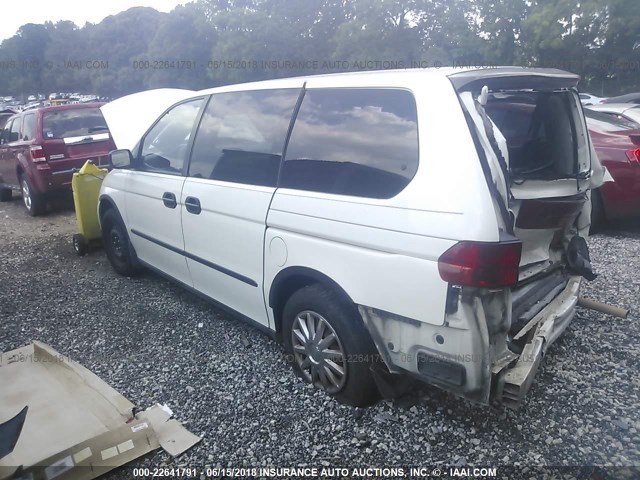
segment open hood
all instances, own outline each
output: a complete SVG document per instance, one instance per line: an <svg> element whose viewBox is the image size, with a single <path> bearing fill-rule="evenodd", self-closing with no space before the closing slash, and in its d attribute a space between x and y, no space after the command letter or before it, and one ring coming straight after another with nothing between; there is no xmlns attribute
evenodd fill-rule
<svg viewBox="0 0 640 480"><path fill-rule="evenodd" d="M133 150L141 138L160 115L174 104L194 95L195 91L178 89L155 89L132 94L113 101L101 107L102 112L115 144L118 149L126 149Z"/></svg>

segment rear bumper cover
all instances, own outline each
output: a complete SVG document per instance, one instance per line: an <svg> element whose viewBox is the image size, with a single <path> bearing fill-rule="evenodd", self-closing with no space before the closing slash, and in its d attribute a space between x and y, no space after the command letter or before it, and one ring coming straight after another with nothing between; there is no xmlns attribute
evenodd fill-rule
<svg viewBox="0 0 640 480"><path fill-rule="evenodd" d="M497 339L490 340L488 331L484 322L484 314L474 315L478 317L467 323L469 328L427 324L363 306L358 307L364 321L389 371L393 374L407 374L471 400L486 404L492 399L503 401L508 407L516 407L521 403L530 387L547 348L564 332L574 316L582 277L571 276L563 290L515 335L528 340L521 355L506 351L498 355L493 354ZM506 332L496 333L506 341Z"/></svg>
<svg viewBox="0 0 640 480"><path fill-rule="evenodd" d="M572 276L567 285L557 296L514 336L515 341L522 338L530 337L517 361L503 372L498 378L496 395L506 406L515 407L521 404L531 385L544 355L549 347L553 344L566 329L574 317L582 278L578 276Z"/></svg>
<svg viewBox="0 0 640 480"><path fill-rule="evenodd" d="M71 185L74 172L78 171L85 163L87 159L68 161L63 169L58 166L54 169L51 168L51 164L45 162L34 164L31 172L31 177L38 192L44 194L64 190L71 190ZM110 169L110 165L108 165L108 157L104 156L89 159L93 162L100 168L106 168Z"/></svg>

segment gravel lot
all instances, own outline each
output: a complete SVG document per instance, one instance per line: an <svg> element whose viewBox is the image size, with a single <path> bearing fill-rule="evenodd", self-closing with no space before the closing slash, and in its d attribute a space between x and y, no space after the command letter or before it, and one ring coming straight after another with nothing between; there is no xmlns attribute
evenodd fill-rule
<svg viewBox="0 0 640 480"><path fill-rule="evenodd" d="M344 407L299 381L283 362L281 347L266 336L150 272L135 280L117 276L100 250L80 259L74 254L70 239L75 229L75 216L67 204L45 217L34 219L25 214L19 200L0 205L0 351L8 351L39 339L81 363L142 408L166 402L185 426L204 440L174 462L185 466L277 466L316 465L344 466L455 465L601 465L640 466L640 334L638 330L640 279L640 221L622 223L591 239L591 254L600 276L585 287L584 295L632 309L630 317L624 320L581 309L564 336L552 347L530 392L526 405L518 411L477 406L432 388L422 388L409 398L382 402L367 410ZM138 465L160 466L174 461L166 453L159 451L137 461Z"/></svg>

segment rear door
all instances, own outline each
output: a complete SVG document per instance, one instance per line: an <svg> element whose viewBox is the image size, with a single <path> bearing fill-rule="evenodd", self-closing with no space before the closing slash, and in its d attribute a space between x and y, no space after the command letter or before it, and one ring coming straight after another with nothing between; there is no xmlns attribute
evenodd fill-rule
<svg viewBox="0 0 640 480"><path fill-rule="evenodd" d="M187 285L192 285L184 254L184 245L182 227L183 206L181 198L184 181L184 170L195 124L204 101L204 98L196 98L179 104L171 108L157 120L155 124L142 139L135 162L135 170L129 177L127 185L126 204L126 212L130 239L140 260Z"/></svg>
<svg viewBox="0 0 640 480"><path fill-rule="evenodd" d="M290 88L213 94L204 113L195 139L188 174L181 197L185 251L195 289L267 327L268 319L262 290L264 244L267 212L276 187L281 159L290 122L303 83L296 80Z"/></svg>

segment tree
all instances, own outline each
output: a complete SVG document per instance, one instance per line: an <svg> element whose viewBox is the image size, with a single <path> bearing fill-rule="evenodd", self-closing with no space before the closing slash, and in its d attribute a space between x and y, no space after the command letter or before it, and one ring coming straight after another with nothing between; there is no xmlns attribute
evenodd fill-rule
<svg viewBox="0 0 640 480"><path fill-rule="evenodd" d="M174 87L197 89L202 89L210 86L211 81L207 75L209 58L217 33L212 24L206 20L200 5L190 3L183 6L179 6L169 15L164 18L154 36L150 42L145 57L150 63L150 67L161 67L144 69L144 83L147 88Z"/></svg>
<svg viewBox="0 0 640 480"><path fill-rule="evenodd" d="M537 66L557 67L572 71L583 76L583 88L597 89L598 93L614 94L639 88L638 67L640 63L640 12L634 0L586 0L576 4L566 0L537 0L531 6L522 28L523 60Z"/></svg>
<svg viewBox="0 0 640 480"><path fill-rule="evenodd" d="M401 68L408 67L421 57L421 33L418 23L420 13L417 0L380 0L376 2L370 2L366 0L354 0L348 20L339 26L332 41L334 46L333 57L349 62L357 68L362 65L366 68L373 62L370 66L380 68L397 66ZM370 63L360 64L364 61ZM379 67L378 62L383 63Z"/></svg>
<svg viewBox="0 0 640 480"><path fill-rule="evenodd" d="M7 68L2 68L9 74L5 77L6 89L14 94L23 96L35 92L39 92L43 88L42 73L45 63L45 53L43 46L47 45L49 38L49 33L47 26L39 24L27 24L20 27L17 34L2 43L2 52L0 56L0 61L6 62Z"/></svg>
<svg viewBox="0 0 640 480"><path fill-rule="evenodd" d="M526 17L528 2L524 0L477 0L476 5L479 22L479 28L485 41L483 47L484 58L491 64L514 64L518 58L518 51L520 44L520 35L522 24Z"/></svg>

